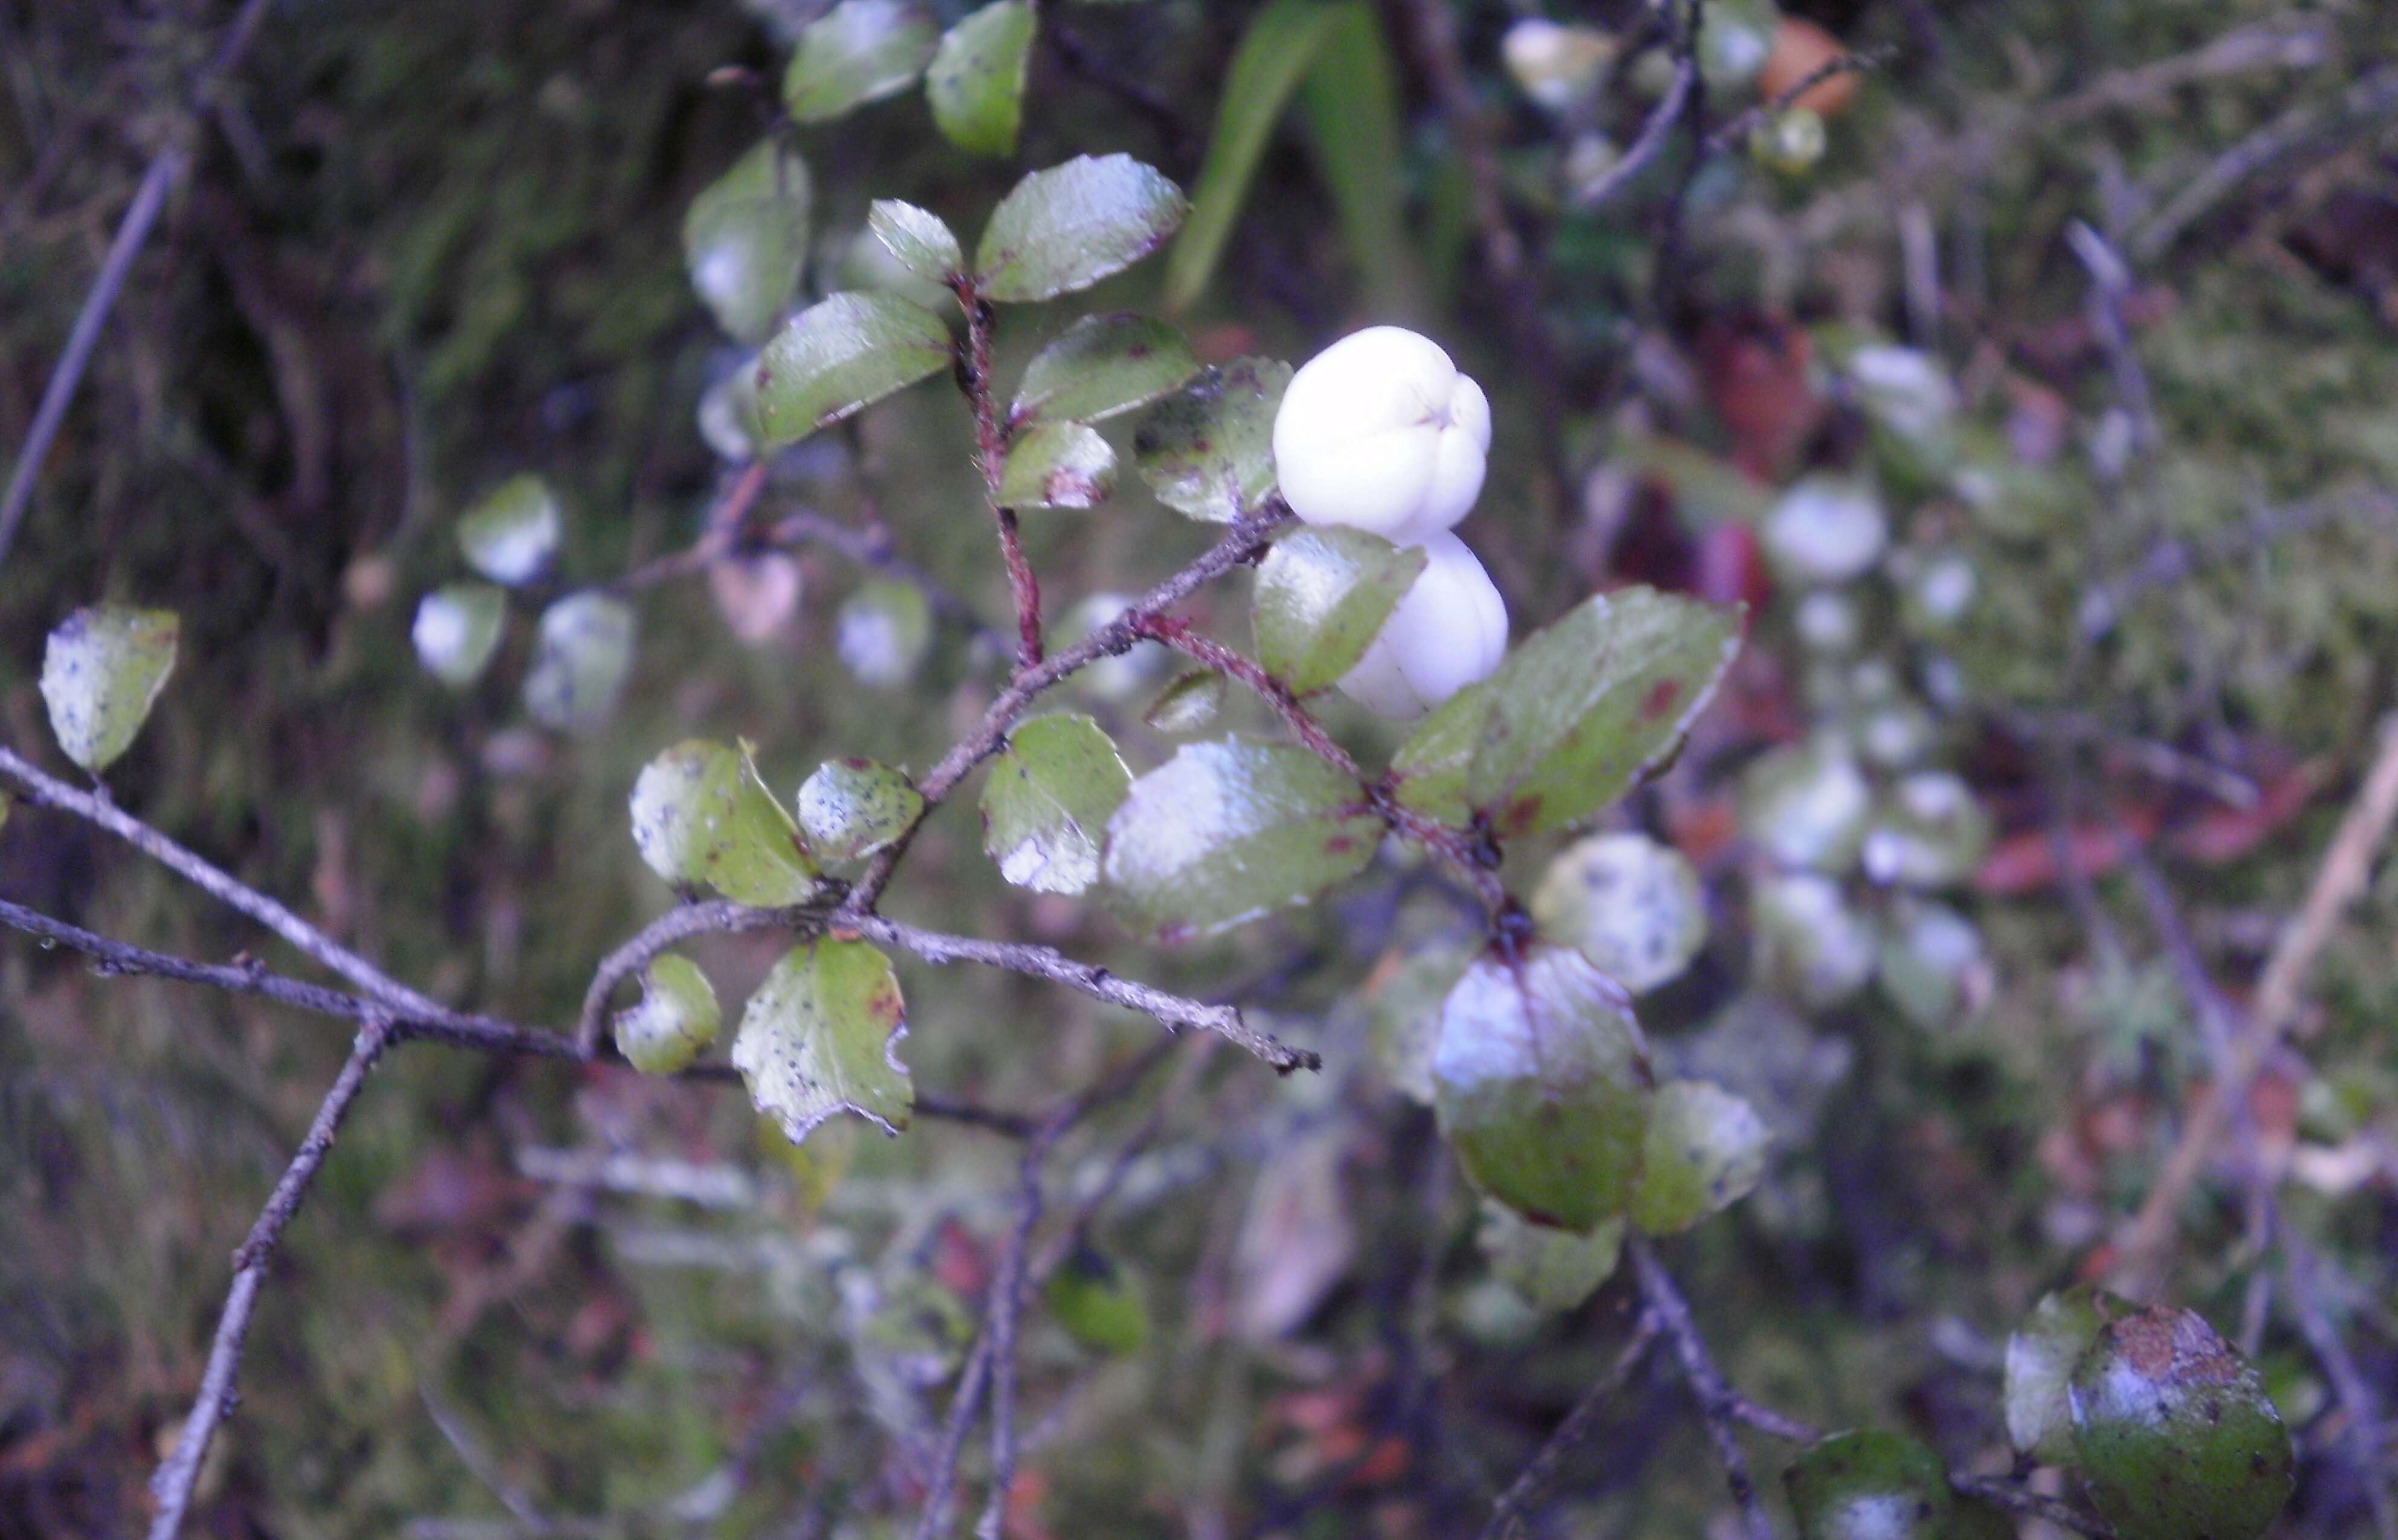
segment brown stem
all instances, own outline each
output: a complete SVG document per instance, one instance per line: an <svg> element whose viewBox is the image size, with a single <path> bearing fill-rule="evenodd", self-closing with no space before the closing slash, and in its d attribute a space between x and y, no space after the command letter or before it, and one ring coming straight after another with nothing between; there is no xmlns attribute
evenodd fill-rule
<svg viewBox="0 0 2398 1540"><path fill-rule="evenodd" d="M989 302L979 296L970 276L956 278L953 288L967 320L967 357L961 382L975 418L977 461L996 523L1018 627L1017 671L1020 675L1038 666L1044 656L1039 582L1023 549L1016 512L999 502L1008 444L1008 430L1000 418L992 387L992 333L995 317Z"/></svg>

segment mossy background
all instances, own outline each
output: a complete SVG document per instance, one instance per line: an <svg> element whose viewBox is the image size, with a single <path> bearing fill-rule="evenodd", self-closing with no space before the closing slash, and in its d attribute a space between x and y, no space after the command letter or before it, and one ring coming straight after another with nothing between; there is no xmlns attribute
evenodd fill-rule
<svg viewBox="0 0 2398 1540"><path fill-rule="evenodd" d="M514 695L534 611L520 606L499 665L454 695L420 670L408 646L416 596L458 571L451 524L484 489L523 469L558 489L570 515L562 577L599 580L685 543L699 529L720 470L692 425L699 393L734 357L690 293L677 238L686 202L759 135L737 64L772 82L784 53L775 21L727 0L290 1L271 10L224 108L198 124L177 112L225 7L113 3L0 7L0 442L20 436L147 154L186 137L197 170L141 259L0 582L0 740L42 758L50 748L35 685L43 636L73 607L104 598L173 609L183 620L177 674L111 793L142 816L442 998L533 1022L571 1018L597 957L671 901L640 864L624 798L639 766L694 734L756 743L785 796L824 757L869 756L921 770L974 720L994 661L946 626L914 683L879 692L834 656L840 602L865 580L829 550L801 559L797 614L759 645L744 645L704 581L643 596L639 663L603 733L541 733ZM2176 1L1943 6L1825 0L1791 7L1897 57L1834 127L1825 166L1795 182L1732 158L1692 185L1686 240L1701 256L1667 314L1651 313L1659 232L1644 214L1539 220L1545 323L1564 361L1569 438L1602 458L1654 429L1719 452L1737 447L1736 414L1659 363L1791 316L1820 328L1904 325L1904 267L1888 211L1908 202L1950 241L1960 279L1936 341L1991 444L2060 407L2066 444L1964 540L1983 600L1952 651L1977 695L2317 788L2236 857L2181 874L2202 942L2244 977L2299 899L2391 684L2398 616L2398 161L2374 124L2283 182L2243 189L2140 275L2137 330L2160 452L2122 485L2101 485L2079 438L2119 388L2088 344L2045 347L2083 312L2088 282L2061 240L2067 221L2173 189L2294 103L2325 100L2386 60L2376 7ZM894 1533L912 1509L909 1439L955 1361L1016 1183L1012 1150L987 1133L929 1122L777 1149L738 1092L416 1049L396 1057L361 1105L275 1271L194 1532L218 1535ZM1388 1092L1359 996L1407 955L1457 938L1458 914L1411 868L1315 907L1171 954L1132 946L1104 906L1002 886L966 805L947 809L911 859L894 910L926 924L1049 942L1195 993L1236 984L1336 1067L1276 1082L1227 1051L1167 1070L1068 1147L1070 1168L1098 1171L1179 1075L1173 1116L1096 1239L1135 1272L1153 1315L1139 1355L1102 1361L1050 1324L1028 1333L1044 1438L1011 1533L1459 1534L1606 1364L1630 1315L1623 1281L1560 1319L1504 1315L1471 1245L1474 1211L1426 1113ZM2128 940L2095 953L2054 886L1974 904L1995 963L1992 998L1946 1034L1882 1008L1739 1026L1735 1056L1798 1065L1827 1040L1849 1071L1814 1115L1801 1087L1767 1189L1677 1248L1684 1280L1736 1382L1822 1426L1902 1426L1963 1456L1996 1428L1995 1352L2042 1290L2069 1279L2152 1180L2189 1078L2200 1067L2135 894L2102 876L2099 900ZM332 1024L0 944L0 1537L122 1534L188 1400L227 1278L226 1262L346 1048ZM1571 490L1544 480L1538 409L1458 196L1459 161L1411 53L1402 56L1413 249L1357 254L1343 245L1301 136L1272 151L1212 296L1185 322L1209 355L1303 356L1366 314L1358 297L1421 285L1420 316L1489 386L1500 423L1491 480L1470 531L1516 605L1519 636L1612 571L1690 581L1706 519L1654 498L1611 547ZM2347 1287L2339 1311L2361 1364L2395 1384L2389 942L2398 898L2386 877L2341 931L2298 1055L2270 1066L2291 1138L2379 1162L2351 1189L2292 1189ZM1017 167L1126 148L1188 183L1225 60L1253 6L1049 7L1097 60L1091 70L1044 53ZM777 494L833 516L885 520L900 550L990 621L1006 600L955 394L927 386L827 437ZM1022 1107L1125 1061L1152 1025L990 972L902 966L919 1088ZM184 956L302 961L68 820L20 809L0 833L0 894ZM1555 1533L1715 1533L1723 1501L1682 1389L1666 1373L1637 1378L1552 1519ZM834 288L840 248L873 197L902 195L975 228L1017 168L951 152L919 97L802 136L818 189L812 284ZM1058 615L1089 594L1138 591L1207 535L1158 508L1134 481L1094 514L1027 516L1028 541ZM1226 1336L1261 1285L1235 1242L1261 1180L1275 1193L1333 1193L1356 1239L1290 1332ZM2301 1440L2290 1534L2350 1534L2366 1521L2318 1370L2278 1328L2260 1360ZM2054 129L2040 108L2245 25L2318 25L2326 57L2176 87ZM527 1149L692 1161L749 1180L721 1209L536 1180ZM1716 937L1693 976L1644 1006L1666 1052L1704 1053L1746 955L1718 870ZM1494 64L1497 34L1525 6L1457 4L1475 87L1536 191L1556 146ZM2162 541L2237 551L2130 604L2094 646L2065 624L2095 562L2122 569ZM2254 1260L2234 1214L2195 1210L2172 1294L2236 1321ZM1968 723L1950 727L2010 832L2039 826L2041 796L2021 750ZM1004 370L1074 315L1155 305L1156 275L1138 268L1086 303L1009 316ZM1171 749L1138 721L1146 694L1071 693L1138 761ZM771 941L694 947L729 1008L772 965ZM2259 511L2353 495L2382 509L2243 542ZM1729 783L1722 743L1696 743L1675 795ZM1246 641L1239 581L1201 601L1221 636ZM2166 828L2204 811L2187 789L2137 785ZM1176 125L1130 106L1103 76L1140 82ZM1387 747L1389 730L1333 709L1344 738Z"/></svg>

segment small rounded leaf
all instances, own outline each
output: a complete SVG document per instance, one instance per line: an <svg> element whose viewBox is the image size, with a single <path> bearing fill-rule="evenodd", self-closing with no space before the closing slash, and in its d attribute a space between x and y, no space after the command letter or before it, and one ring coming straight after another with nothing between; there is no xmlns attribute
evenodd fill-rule
<svg viewBox="0 0 2398 1540"><path fill-rule="evenodd" d="M1172 735L1182 735L1201 730L1214 722L1221 711L1229 691L1224 676L1208 670L1193 670L1172 681L1144 711L1143 721L1154 730Z"/></svg>
<svg viewBox="0 0 2398 1540"><path fill-rule="evenodd" d="M1751 890L1751 918L1758 948L1757 966L1759 976L1799 1003L1812 1009L1827 1009L1850 999L1871 980L1878 961L1878 938L1870 922L1851 905L1837 882L1815 873L1781 873L1758 877Z"/></svg>
<svg viewBox="0 0 2398 1540"><path fill-rule="evenodd" d="M888 293L848 292L834 295L793 317L763 346L755 374L756 413L764 447L775 449L795 442L950 366L955 354L946 321L918 303Z"/></svg>
<svg viewBox="0 0 2398 1540"><path fill-rule="evenodd" d="M925 807L922 796L902 772L861 757L824 762L801 786L797 797L798 824L811 852L823 861L855 861L889 846L913 826Z"/></svg>
<svg viewBox="0 0 2398 1540"><path fill-rule="evenodd" d="M1108 881L1126 901L1136 920L1160 940L1174 941L1216 931L1308 897L1363 870L1378 850L1383 827L1357 782L1300 747L1232 738L1183 746L1171 760L1136 781L1108 825L1103 867Z"/></svg>
<svg viewBox="0 0 2398 1540"><path fill-rule="evenodd" d="M784 102L791 116L802 123L822 121L906 89L923 72L937 44L936 29L916 6L904 0L845 0L802 31L783 83Z"/></svg>
<svg viewBox="0 0 2398 1540"><path fill-rule="evenodd" d="M963 269L963 257L957 236L941 219L920 207L896 200L877 200L870 206L868 223L874 237L910 273L933 283L945 284Z"/></svg>
<svg viewBox="0 0 2398 1540"><path fill-rule="evenodd" d="M1107 824L1127 796L1132 779L1113 743L1092 718L1075 713L1036 717L1017 727L992 765L980 797L985 850L1009 883L1038 891L1070 894L1082 892L1098 880Z"/></svg>
<svg viewBox="0 0 2398 1540"><path fill-rule="evenodd" d="M1938 1454L1919 1441L1879 1429L1839 1432L1810 1446L1784 1473L1801 1540L1943 1540L1956 1501Z"/></svg>
<svg viewBox="0 0 2398 1540"><path fill-rule="evenodd" d="M1771 1135L1748 1102L1704 1081L1677 1080L1659 1090L1646 1138L1642 1174L1631 1206L1631 1219L1646 1233L1664 1236L1686 1230L1747 1195L1763 1175Z"/></svg>
<svg viewBox="0 0 2398 1540"><path fill-rule="evenodd" d="M1427 556L1421 547L1402 548L1373 533L1346 528L1301 526L1279 538L1260 564L1252 596L1251 616L1260 663L1298 695L1328 688L1355 667L1426 568Z"/></svg>
<svg viewBox="0 0 2398 1540"><path fill-rule="evenodd" d="M633 837L646 864L664 879L680 886L709 888L737 903L762 908L801 903L815 891L816 868L802 846L795 823L765 787L745 744L737 747L694 739L676 745L653 759L638 777L629 803Z"/></svg>
<svg viewBox="0 0 2398 1540"><path fill-rule="evenodd" d="M423 666L445 684L462 688L481 676L498 647L505 614L505 596L503 589L486 583L460 581L425 594L420 602L411 628L411 642Z"/></svg>
<svg viewBox="0 0 2398 1540"><path fill-rule="evenodd" d="M1015 153L1020 123L1030 50L1035 32L1035 15L1030 0L997 0L966 16L944 34L926 72L926 95L936 126L957 147L980 155L1005 156Z"/></svg>
<svg viewBox="0 0 2398 1540"><path fill-rule="evenodd" d="M1103 502L1114 489L1117 462L1111 447L1093 429L1077 422L1035 424L1016 435L1008 449L995 499L1000 506L1019 509L1087 509Z"/></svg>
<svg viewBox="0 0 2398 1540"><path fill-rule="evenodd" d="M612 714L631 667L635 635L634 612L622 601L599 593L584 592L559 600L546 610L539 625L534 661L523 685L527 708L538 722L561 731L589 731L605 723Z"/></svg>
<svg viewBox="0 0 2398 1540"><path fill-rule="evenodd" d="M1088 287L1154 252L1180 223L1188 207L1179 190L1159 172L1120 153L1099 157L1083 156L1026 177L1000 202L984 232L976 257L977 288L984 298L1004 302L1036 301Z"/></svg>
<svg viewBox="0 0 2398 1540"><path fill-rule="evenodd" d="M1588 837L1565 850L1551 863L1531 900L1531 912L1543 934L1577 949L1596 967L1635 994L1654 989L1680 975L1704 944L1708 929L1705 904L1697 874L1681 852L1639 834Z"/></svg>
<svg viewBox="0 0 2398 1540"><path fill-rule="evenodd" d="M1637 1182L1653 1092L1645 1043L1623 992L1570 949L1536 942L1514 958L1490 950L1474 961L1445 1000L1431 1066L1438 1124L1470 1177L1486 1192L1536 1225L1587 1233L1624 1211Z"/></svg>
<svg viewBox="0 0 2398 1540"><path fill-rule="evenodd" d="M1192 518L1230 524L1261 508L1276 484L1272 448L1273 425L1293 371L1289 364L1249 356L1203 372L1180 392L1161 401L1140 422L1135 434L1135 467L1161 502Z"/></svg>
<svg viewBox="0 0 2398 1540"><path fill-rule="evenodd" d="M54 733L69 759L95 775L122 756L138 734L176 663L181 622L173 612L104 605L77 609L48 635L39 687Z"/></svg>
<svg viewBox="0 0 2398 1540"><path fill-rule="evenodd" d="M752 148L731 169L694 198L686 214L682 231L686 264L696 292L726 331L747 344L763 341L796 294L808 248L811 183L805 164L771 139Z"/></svg>
<svg viewBox="0 0 2398 1540"><path fill-rule="evenodd" d="M1760 545L1779 574L1795 584L1831 585L1846 583L1872 569L1887 549L1889 522L1879 495L1869 484L1820 475L1800 479L1775 504L1759 531Z"/></svg>
<svg viewBox="0 0 2398 1540"><path fill-rule="evenodd" d="M518 587L544 574L555 557L562 533L562 517L557 499L542 478L526 473L510 478L496 487L463 516L456 530L459 548L471 567L496 583Z"/></svg>
<svg viewBox="0 0 2398 1540"><path fill-rule="evenodd" d="M1909 895L1900 895L1883 919L1878 976L1882 989L1912 1023L1930 1031L1948 1027L1987 998L1991 984L1981 935L1972 922L1953 908Z"/></svg>
<svg viewBox="0 0 2398 1540"><path fill-rule="evenodd" d="M839 657L860 682L876 689L897 689L912 678L931 648L934 631L932 610L924 594L911 583L879 581L863 586L843 604L837 618L835 641Z"/></svg>
<svg viewBox="0 0 2398 1540"><path fill-rule="evenodd" d="M1147 404L1183 385L1199 368L1199 361L1181 331L1163 322L1132 314L1084 316L1038 354L1028 367L1010 411L1011 422L1098 422Z"/></svg>
<svg viewBox="0 0 2398 1540"><path fill-rule="evenodd" d="M894 1134L907 1126L912 1104L911 1078L896 1051L907 1030L903 995L886 957L865 943L821 939L794 947L778 962L746 1007L731 1054L761 1112L774 1118L793 1145L803 1141L811 1130L842 1112L854 1112Z"/></svg>
<svg viewBox="0 0 2398 1540"><path fill-rule="evenodd" d="M1776 864L1787 867L1805 867L1837 875L1852 865L1864 840L1872 808L1872 788L1852 758L1836 741L1828 739L1775 749L1750 765L1742 779L1740 817L1744 835Z"/></svg>
<svg viewBox="0 0 2398 1540"><path fill-rule="evenodd" d="M2073 1454L2068 1381L2076 1363L2095 1340L2102 1325L2134 1308L2117 1296L2086 1286L2045 1294L2009 1339L2004 1357L2003 1407L2010 1440L2018 1451L2053 1465L2070 1464Z"/></svg>
<svg viewBox="0 0 2398 1540"><path fill-rule="evenodd" d="M1861 848L1861 864L1867 877L1878 883L1926 889L1954 886L1970 877L1988 851L1992 822L1967 783L1948 771L1923 771L1903 778L1879 803Z"/></svg>
<svg viewBox="0 0 2398 1540"><path fill-rule="evenodd" d="M1611 1277L1619 1263L1626 1226L1621 1217L1606 1220L1586 1235L1531 1225L1500 1203L1484 1201L1476 1240L1495 1277L1509 1286L1537 1312L1553 1315L1576 1308Z"/></svg>
<svg viewBox="0 0 2398 1540"><path fill-rule="evenodd" d="M687 1067L718 1035L721 1011L710 983L696 966L680 956L667 955L655 958L643 972L643 999L614 1018L614 1033L618 1051L637 1070L653 1075L673 1075Z"/></svg>
<svg viewBox="0 0 2398 1540"><path fill-rule="evenodd" d="M2293 1453L2289 1435L2253 1366L2194 1312L2160 1306L2143 1309L2104 1325L2067 1382L2074 1450L2091 1503L2112 1524L2120 1540L2254 1540L2264 1533L2293 1491Z"/></svg>
<svg viewBox="0 0 2398 1540"><path fill-rule="evenodd" d="M1132 1275L1107 1256L1087 1246L1078 1246L1053 1275L1044 1291L1044 1303L1057 1321L1077 1344L1091 1351L1124 1356L1138 1353L1147 1342L1150 1318L1146 1303Z"/></svg>

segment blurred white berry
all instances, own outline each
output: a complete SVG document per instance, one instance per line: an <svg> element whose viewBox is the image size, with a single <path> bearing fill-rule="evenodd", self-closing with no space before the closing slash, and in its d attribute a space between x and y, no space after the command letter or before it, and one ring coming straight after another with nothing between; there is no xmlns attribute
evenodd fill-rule
<svg viewBox="0 0 2398 1540"><path fill-rule="evenodd" d="M1472 506L1483 485L1491 425L1489 402L1477 383L1459 372L1444 350L1421 335L1394 327L1374 327L1350 335L1315 356L1294 374L1274 422L1273 450L1283 496L1302 521L1363 529L1402 544L1416 544L1456 525Z"/></svg>
<svg viewBox="0 0 2398 1540"><path fill-rule="evenodd" d="M1490 676L1505 653L1509 623L1503 601L1480 563L1457 537L1442 531L1421 542L1428 563L1355 667L1339 681L1339 690L1378 715L1404 720L1421 716L1468 685Z"/></svg>
<svg viewBox="0 0 2398 1540"><path fill-rule="evenodd" d="M1611 36L1590 26L1566 26L1540 17L1516 21L1502 39L1502 59L1528 97L1545 109L1562 112L1596 87L1600 74L1618 50Z"/></svg>

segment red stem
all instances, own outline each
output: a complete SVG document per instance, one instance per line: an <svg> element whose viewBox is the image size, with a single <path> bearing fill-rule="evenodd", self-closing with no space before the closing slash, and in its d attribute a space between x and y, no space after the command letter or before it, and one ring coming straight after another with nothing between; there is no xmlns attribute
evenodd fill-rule
<svg viewBox="0 0 2398 1540"><path fill-rule="evenodd" d="M1017 668L1019 675L1039 665L1044 657L1040 595L1037 578L1023 550L1016 512L998 502L1007 447L1007 430L1000 420L991 386L991 336L994 318L989 303L978 295L970 277L959 277L952 286L967 319L968 351L963 384L975 418L978 462L996 523L1017 622L1018 644Z"/></svg>

